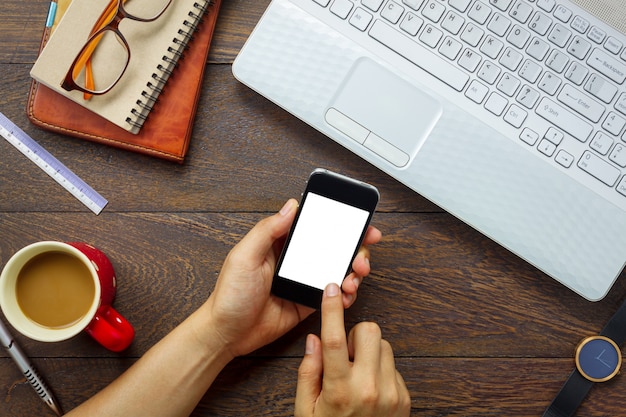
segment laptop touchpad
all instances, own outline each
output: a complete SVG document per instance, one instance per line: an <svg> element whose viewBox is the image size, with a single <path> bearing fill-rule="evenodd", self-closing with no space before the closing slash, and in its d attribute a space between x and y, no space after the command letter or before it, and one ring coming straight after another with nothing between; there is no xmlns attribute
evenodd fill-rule
<svg viewBox="0 0 626 417"><path fill-rule="evenodd" d="M435 99L408 82L371 60L364 58L357 61L349 72L326 113L325 118L330 125L363 145L399 168L405 166L422 144L442 114L441 104Z"/></svg>

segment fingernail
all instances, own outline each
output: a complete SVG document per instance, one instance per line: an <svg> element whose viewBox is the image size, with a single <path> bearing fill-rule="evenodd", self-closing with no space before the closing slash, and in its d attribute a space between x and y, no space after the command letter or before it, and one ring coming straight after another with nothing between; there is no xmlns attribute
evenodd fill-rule
<svg viewBox="0 0 626 417"><path fill-rule="evenodd" d="M314 346L313 335L309 334L306 339L305 350L305 354L308 355L313 354L314 352Z"/></svg>
<svg viewBox="0 0 626 417"><path fill-rule="evenodd" d="M340 292L339 286L337 284L331 283L333 284L329 284L326 288L326 295L329 297L333 297L337 296Z"/></svg>
<svg viewBox="0 0 626 417"><path fill-rule="evenodd" d="M287 216L285 215L289 214L293 207L293 204L291 199L289 199L281 209L279 212L282 216Z"/></svg>
<svg viewBox="0 0 626 417"><path fill-rule="evenodd" d="M353 280L353 282L356 288L358 289L359 286L361 282L359 278L357 277L356 276Z"/></svg>

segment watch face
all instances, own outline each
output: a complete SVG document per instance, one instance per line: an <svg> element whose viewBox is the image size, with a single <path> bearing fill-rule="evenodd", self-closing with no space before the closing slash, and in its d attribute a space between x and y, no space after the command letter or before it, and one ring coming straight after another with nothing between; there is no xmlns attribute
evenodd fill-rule
<svg viewBox="0 0 626 417"><path fill-rule="evenodd" d="M576 365L580 373L586 378L594 382L602 382L607 381L614 377L619 371L621 364L621 351L615 342L608 338L603 336L593 336L583 340L578 347L576 353Z"/></svg>

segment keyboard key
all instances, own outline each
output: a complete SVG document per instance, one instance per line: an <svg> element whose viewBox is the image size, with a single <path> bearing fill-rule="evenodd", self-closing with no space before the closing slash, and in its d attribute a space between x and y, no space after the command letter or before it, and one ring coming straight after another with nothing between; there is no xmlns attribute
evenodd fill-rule
<svg viewBox="0 0 626 417"><path fill-rule="evenodd" d="M323 7L327 7L330 2L330 0L314 0L316 3Z"/></svg>
<svg viewBox="0 0 626 417"><path fill-rule="evenodd" d="M488 18L491 13L491 9L481 1L476 1L472 6L468 14L469 17L478 23L482 25L486 22Z"/></svg>
<svg viewBox="0 0 626 417"><path fill-rule="evenodd" d="M569 21L573 14L571 10L562 5L558 5L554 11L553 14L556 18L564 23L566 23Z"/></svg>
<svg viewBox="0 0 626 417"><path fill-rule="evenodd" d="M572 82L577 85L582 84L589 71L586 67L581 64L577 62L572 62L569 67L565 73L565 77Z"/></svg>
<svg viewBox="0 0 626 417"><path fill-rule="evenodd" d="M515 93L520 84L520 80L508 73L505 73L497 84L496 88L503 93L510 97L512 97Z"/></svg>
<svg viewBox="0 0 626 417"><path fill-rule="evenodd" d="M618 84L622 84L626 79L626 63L621 62L605 53L601 49L595 48L588 59L587 64Z"/></svg>
<svg viewBox="0 0 626 417"><path fill-rule="evenodd" d="M375 12L378 11L381 6L383 2L383 0L362 0L361 2L363 6L364 6Z"/></svg>
<svg viewBox="0 0 626 417"><path fill-rule="evenodd" d="M531 146L535 146L534 145L540 136L534 131L528 128L524 128L521 134L520 135L520 139L526 143Z"/></svg>
<svg viewBox="0 0 626 417"><path fill-rule="evenodd" d="M522 24L526 22L532 13L533 9L531 5L522 0L517 0L515 4L510 11L509 15Z"/></svg>
<svg viewBox="0 0 626 417"><path fill-rule="evenodd" d="M624 168L626 167L626 146L625 146L621 144L617 144L611 153L609 157L609 159L621 167Z"/></svg>
<svg viewBox="0 0 626 417"><path fill-rule="evenodd" d="M552 24L552 19L548 16L540 12L536 12L533 16L529 24L530 29L542 36L545 35Z"/></svg>
<svg viewBox="0 0 626 417"><path fill-rule="evenodd" d="M562 73L569 61L569 59L567 55L555 49L553 49L546 61L546 65L551 69L558 73Z"/></svg>
<svg viewBox="0 0 626 417"><path fill-rule="evenodd" d="M601 44L604 40L606 36L606 33L602 30L595 26L593 26L587 35L589 39L590 39L598 44Z"/></svg>
<svg viewBox="0 0 626 417"><path fill-rule="evenodd" d="M373 16L369 13L363 9L358 7L352 16L349 21L353 26L362 31L365 31L372 20Z"/></svg>
<svg viewBox="0 0 626 417"><path fill-rule="evenodd" d="M573 29L582 34L586 32L590 25L589 21L579 16L575 16L570 25Z"/></svg>
<svg viewBox="0 0 626 417"><path fill-rule="evenodd" d="M615 184L620 175L620 170L608 163L598 156L589 151L585 151L578 163L579 168L611 187Z"/></svg>
<svg viewBox="0 0 626 417"><path fill-rule="evenodd" d="M439 21L443 15L445 11L445 6L434 0L429 0L422 11L423 15L430 20L435 23Z"/></svg>
<svg viewBox="0 0 626 417"><path fill-rule="evenodd" d="M610 133L617 136L619 134L626 124L626 120L614 112L610 112L602 125L602 127Z"/></svg>
<svg viewBox="0 0 626 417"><path fill-rule="evenodd" d="M443 35L443 32L429 24L421 34L419 37L420 40L432 48L436 47Z"/></svg>
<svg viewBox="0 0 626 417"><path fill-rule="evenodd" d="M461 29L465 21L461 16L450 10L443 20L441 24L444 29L453 34L457 35Z"/></svg>
<svg viewBox="0 0 626 417"><path fill-rule="evenodd" d="M439 52L444 56L454 61L462 49L462 44L454 39L450 37L446 37L439 48Z"/></svg>
<svg viewBox="0 0 626 417"><path fill-rule="evenodd" d="M561 83L561 79L555 75L549 72L545 72L538 84L539 89L551 95L554 95Z"/></svg>
<svg viewBox="0 0 626 417"><path fill-rule="evenodd" d="M477 74L479 78L489 84L494 84L501 71L501 69L496 65L489 61L484 61L479 70Z"/></svg>
<svg viewBox="0 0 626 417"><path fill-rule="evenodd" d="M512 0L490 0L489 2L497 8L502 11L506 11L512 2Z"/></svg>
<svg viewBox="0 0 626 417"><path fill-rule="evenodd" d="M549 51L550 47L547 43L537 37L533 38L526 51L530 56L538 60L538 61L542 61Z"/></svg>
<svg viewBox="0 0 626 417"><path fill-rule="evenodd" d="M504 117L504 120L513 126L517 128L521 127L526 118L528 114L525 110L514 104L512 104L509 108Z"/></svg>
<svg viewBox="0 0 626 417"><path fill-rule="evenodd" d="M419 17L412 13L407 13L401 23L400 28L414 37L416 35L423 24L423 20Z"/></svg>
<svg viewBox="0 0 626 417"><path fill-rule="evenodd" d="M593 127L560 105L547 98L543 98L536 109L536 113L562 130L568 133L581 142L586 142L590 135L593 129Z"/></svg>
<svg viewBox="0 0 626 417"><path fill-rule="evenodd" d="M470 49L466 49L462 54L458 62L460 66L473 73L477 68L481 61L481 56Z"/></svg>
<svg viewBox="0 0 626 417"><path fill-rule="evenodd" d="M492 59L496 59L502 49L504 44L502 42L490 35L489 34L483 43L480 48L480 51Z"/></svg>
<svg viewBox="0 0 626 417"><path fill-rule="evenodd" d="M330 10L337 16L343 19L346 19L353 7L353 3L349 0L334 0L333 4L331 5Z"/></svg>
<svg viewBox="0 0 626 417"><path fill-rule="evenodd" d="M572 32L562 25L557 23L550 32L548 36L548 40L560 47L564 47L571 36Z"/></svg>
<svg viewBox="0 0 626 417"><path fill-rule="evenodd" d="M520 49L524 48L524 47L530 38L530 33L521 27L517 25L515 25L507 37L507 41L515 46Z"/></svg>
<svg viewBox="0 0 626 417"><path fill-rule="evenodd" d="M598 122L605 111L605 107L601 104L582 92L581 92L568 84L565 85L559 94L557 98L563 104L595 123Z"/></svg>
<svg viewBox="0 0 626 417"><path fill-rule="evenodd" d="M403 0L403 4L407 5L409 7L414 10L418 10L421 6L424 0Z"/></svg>
<svg viewBox="0 0 626 417"><path fill-rule="evenodd" d="M525 80L531 83L535 83L541 73L542 69L538 64L531 60L527 59L522 66L519 71L519 75Z"/></svg>
<svg viewBox="0 0 626 417"><path fill-rule="evenodd" d="M544 136L544 138L548 140L552 143L556 145L560 145L564 137L563 133L551 127L548 130Z"/></svg>
<svg viewBox="0 0 626 417"><path fill-rule="evenodd" d="M500 59L499 63L508 69L515 72L521 63L523 56L511 48L507 47Z"/></svg>
<svg viewBox="0 0 626 417"><path fill-rule="evenodd" d="M518 102L527 108L532 109L538 100L540 96L539 92L530 87L525 85L519 92L516 98L517 102Z"/></svg>
<svg viewBox="0 0 626 417"><path fill-rule="evenodd" d="M566 168L569 168L572 164L574 159L573 155L570 154L564 150L560 150L557 154L555 158L555 161L561 165Z"/></svg>
<svg viewBox="0 0 626 417"><path fill-rule="evenodd" d="M380 21L375 21L370 30L369 35L379 42L402 56L411 62L448 85L458 91L462 91L469 79L469 76L439 56L435 55L426 48L384 23Z"/></svg>
<svg viewBox="0 0 626 417"><path fill-rule="evenodd" d="M454 8L460 12L465 12L465 11L471 2L471 0L449 0L449 5Z"/></svg>
<svg viewBox="0 0 626 417"><path fill-rule="evenodd" d="M594 96L608 104L612 101L614 97L618 90L616 86L599 76L595 74L592 74L587 82L584 87L585 90L590 93Z"/></svg>
<svg viewBox="0 0 626 417"><path fill-rule="evenodd" d="M591 48L591 44L587 41L581 37L577 35L567 48L567 50L570 54L579 59L583 60Z"/></svg>
<svg viewBox="0 0 626 417"><path fill-rule="evenodd" d="M491 20L487 26L488 29L500 37L504 36L511 24L511 21L507 18L500 14L494 14Z"/></svg>
<svg viewBox="0 0 626 417"><path fill-rule="evenodd" d="M478 45L484 34L484 31L476 26L472 23L468 23L463 31L461 35L461 39L465 42L469 44L470 46L475 47Z"/></svg>
<svg viewBox="0 0 626 417"><path fill-rule="evenodd" d="M626 115L626 93L622 93L618 99L615 105L615 109L619 111L621 113L625 115Z"/></svg>
<svg viewBox="0 0 626 417"><path fill-rule="evenodd" d="M537 0L537 6L546 11L547 12L551 12L554 7L555 7L556 1L557 0Z"/></svg>
<svg viewBox="0 0 626 417"><path fill-rule="evenodd" d="M404 12L404 8L397 3L393 1L389 1L383 8L381 12L381 16L392 24L396 24L399 20L401 16Z"/></svg>
<svg viewBox="0 0 626 417"><path fill-rule="evenodd" d="M471 100L478 104L482 103L489 90L486 86L479 82L475 80L470 84L465 94Z"/></svg>
<svg viewBox="0 0 626 417"><path fill-rule="evenodd" d="M620 41L613 37L609 37L606 41L604 45L605 49L610 52L616 55L619 54L620 50L622 49L623 45Z"/></svg>
<svg viewBox="0 0 626 417"><path fill-rule="evenodd" d="M557 146L552 143L548 140L546 139L542 139L538 146L538 150L545 155L549 157L551 157L554 153L557 147Z"/></svg>
<svg viewBox="0 0 626 417"><path fill-rule="evenodd" d="M485 108L497 116L500 116L508 104L508 102L505 98L500 95L496 93L492 93L489 97L484 106Z"/></svg>
<svg viewBox="0 0 626 417"><path fill-rule="evenodd" d="M608 153L614 142L609 136L602 132L597 132L596 134L590 143L590 147L602 155L606 155Z"/></svg>

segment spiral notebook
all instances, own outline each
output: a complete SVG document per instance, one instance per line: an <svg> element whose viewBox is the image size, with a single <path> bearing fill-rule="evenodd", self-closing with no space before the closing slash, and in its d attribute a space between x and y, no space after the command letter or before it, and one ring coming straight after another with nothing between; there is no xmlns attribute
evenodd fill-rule
<svg viewBox="0 0 626 417"><path fill-rule="evenodd" d="M29 119L37 127L60 134L77 138L180 163L184 162L190 143L197 106L202 89L202 82L213 35L220 9L221 0L213 0L205 14L186 50L139 133L133 134L94 113L77 103L34 80L31 84L26 111ZM50 13L44 28L40 50L43 49L58 26L72 0L53 0L50 5Z"/></svg>
<svg viewBox="0 0 626 417"><path fill-rule="evenodd" d="M88 38L91 31L105 8L109 4L109 0L73 0L37 60L31 71L31 77L56 92L70 99L118 126L134 134L139 132L169 77L206 11L210 6L210 0L173 0L163 15L153 22L139 22L128 19L123 20L119 27L127 41L131 52L131 58L124 75L111 91L103 95L84 100L82 92L76 91L69 92L60 87L69 68Z"/></svg>

